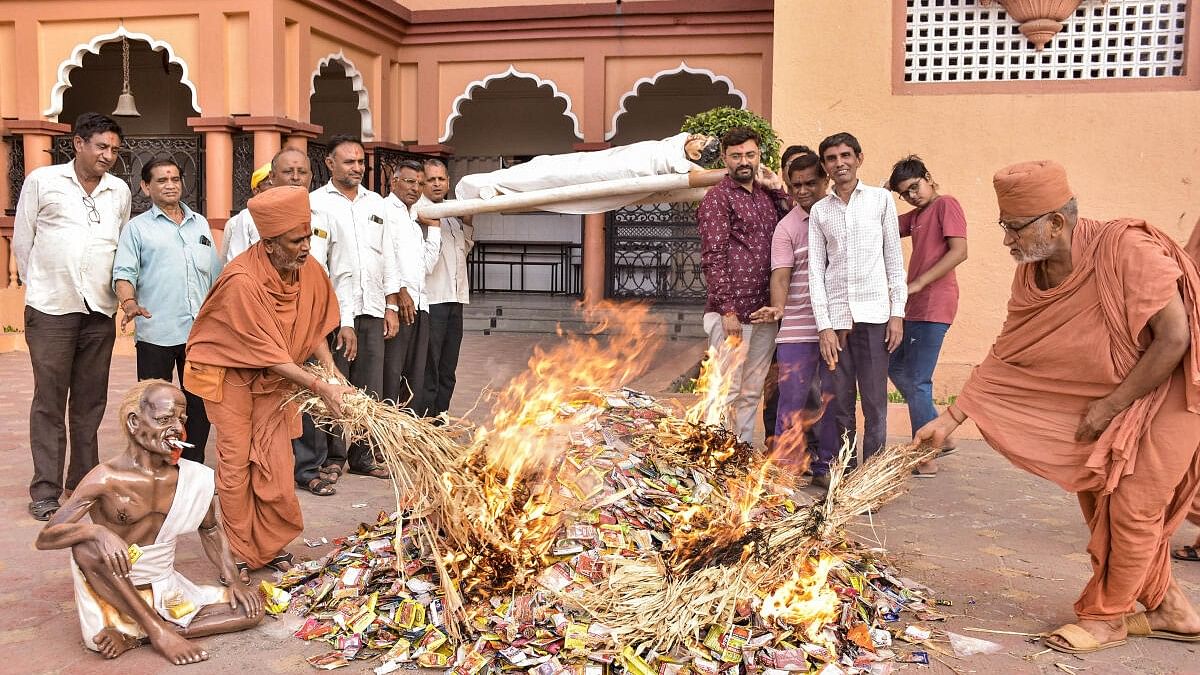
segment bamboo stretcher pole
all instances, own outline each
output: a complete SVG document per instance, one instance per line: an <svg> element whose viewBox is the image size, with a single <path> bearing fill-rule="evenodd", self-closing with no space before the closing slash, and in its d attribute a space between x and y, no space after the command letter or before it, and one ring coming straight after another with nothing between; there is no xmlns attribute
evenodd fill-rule
<svg viewBox="0 0 1200 675"><path fill-rule="evenodd" d="M550 188L522 193L498 195L489 199L450 200L421 207L416 214L424 218L442 218L495 212L528 210L559 203L626 195L670 193L708 187L716 184L727 174L725 169L690 172L686 174L671 174L602 181Z"/></svg>

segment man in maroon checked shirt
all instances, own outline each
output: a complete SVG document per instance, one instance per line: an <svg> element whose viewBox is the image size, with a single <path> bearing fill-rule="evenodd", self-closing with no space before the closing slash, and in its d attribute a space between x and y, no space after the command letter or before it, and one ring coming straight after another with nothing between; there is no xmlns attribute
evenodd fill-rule
<svg viewBox="0 0 1200 675"><path fill-rule="evenodd" d="M720 364L731 381L725 409L731 428L743 442L753 442L757 412L778 329L778 322L751 324L750 314L769 302L769 286L771 242L776 223L788 212L789 203L780 178L761 164L760 136L749 128L733 128L721 137L722 158L730 174L708 191L697 212L702 254L701 265L707 285L707 297L703 325Z"/></svg>

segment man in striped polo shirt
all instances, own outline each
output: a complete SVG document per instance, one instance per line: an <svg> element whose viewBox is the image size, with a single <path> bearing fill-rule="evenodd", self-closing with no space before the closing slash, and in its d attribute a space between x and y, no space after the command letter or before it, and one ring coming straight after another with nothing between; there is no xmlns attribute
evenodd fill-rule
<svg viewBox="0 0 1200 675"><path fill-rule="evenodd" d="M807 446L803 441L807 418L812 414L809 401L820 355L817 327L810 300L808 270L809 209L828 192L828 180L817 154L807 147L799 146L785 170L790 193L796 206L778 224L772 239L770 303L752 314L754 323L782 321L776 339L777 347L779 400L775 431L778 460L799 468L803 463L796 453ZM825 447L836 446L836 431L828 424L817 425ZM807 448L815 464L820 462L816 446ZM829 480L826 469L816 481Z"/></svg>

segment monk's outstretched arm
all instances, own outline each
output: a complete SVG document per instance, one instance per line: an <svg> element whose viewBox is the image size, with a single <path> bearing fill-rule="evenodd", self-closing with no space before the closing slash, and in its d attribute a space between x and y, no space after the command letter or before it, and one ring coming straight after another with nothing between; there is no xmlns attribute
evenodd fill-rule
<svg viewBox="0 0 1200 675"><path fill-rule="evenodd" d="M1182 360L1191 343L1191 338L1186 309L1181 297L1176 293L1166 306L1151 317L1148 323L1152 338L1151 343L1123 381L1108 395L1090 403L1076 433L1076 440L1080 442L1095 441L1111 422L1114 417L1167 380Z"/></svg>
<svg viewBox="0 0 1200 675"><path fill-rule="evenodd" d="M209 508L198 529L202 545L206 555L219 571L223 579L230 580L238 579L239 573L221 523L218 497L214 496ZM231 608L237 609L239 605L246 605L249 615L256 616L262 612L263 599L256 589L248 589L240 584L231 583L229 596Z"/></svg>
<svg viewBox="0 0 1200 675"><path fill-rule="evenodd" d="M109 569L114 575L122 577L129 575L130 565L128 554L128 545L120 536L104 525L80 522L95 504L104 487L102 478L103 468L99 467L88 474L80 483L68 501L54 515L38 535L34 545L40 550L53 550L70 548L90 541L99 547L101 555Z"/></svg>

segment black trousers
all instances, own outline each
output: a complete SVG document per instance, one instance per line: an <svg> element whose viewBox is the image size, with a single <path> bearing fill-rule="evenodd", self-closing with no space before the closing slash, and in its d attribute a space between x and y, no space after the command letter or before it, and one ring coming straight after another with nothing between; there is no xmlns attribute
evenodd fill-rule
<svg viewBox="0 0 1200 675"><path fill-rule="evenodd" d="M340 438L336 439L325 430L317 428L311 416L305 412L302 416L302 435L292 441L292 445L294 457L294 478L297 484L308 486L309 482L318 477L319 470L326 464L330 447L335 439L340 443Z"/></svg>
<svg viewBox="0 0 1200 675"><path fill-rule="evenodd" d="M463 333L463 303L436 303L429 306L429 347L425 373L424 394L419 406L411 406L419 414L434 416L447 411L454 391L456 380L455 375L458 364Z"/></svg>
<svg viewBox="0 0 1200 675"><path fill-rule="evenodd" d="M135 346L136 354L137 378L143 380L157 378L171 382L173 373L177 375L180 388L183 389L183 378L185 358L185 344L164 347L144 342L137 342ZM196 447L183 449L182 457L200 463L204 463L205 449L210 431L210 425L202 399L184 390L187 419L185 426L186 440Z"/></svg>
<svg viewBox="0 0 1200 675"><path fill-rule="evenodd" d="M335 364L351 383L375 398L380 398L383 388L384 346L384 319L360 314L354 321L357 340L357 355L354 361L347 361L343 350L335 350L333 355ZM346 465L357 470L368 470L376 464L368 446L360 443L353 444L347 449L343 443L329 443L327 464Z"/></svg>
<svg viewBox="0 0 1200 675"><path fill-rule="evenodd" d="M424 395L424 385L429 347L429 312L417 310L413 325L400 324L397 335L385 341L383 398L411 408L418 404Z"/></svg>
<svg viewBox="0 0 1200 675"><path fill-rule="evenodd" d="M64 488L72 490L98 462L97 431L106 409L111 359L115 338L115 322L113 317L97 312L84 312L55 315L46 314L26 306L24 314L25 328L34 379L34 392L29 415L30 442L34 471L29 490L31 500L58 499ZM66 462L68 424L70 431L70 458L64 485L64 466Z"/></svg>
<svg viewBox="0 0 1200 675"><path fill-rule="evenodd" d="M885 340L887 324L854 323L847 336L845 348L839 353L837 366L831 375L834 399L830 402L839 439L848 432L851 438L856 438L856 399L861 397L864 418L863 451L864 462L885 445L887 426L887 384L889 357ZM825 377L828 372L822 365L820 369Z"/></svg>

